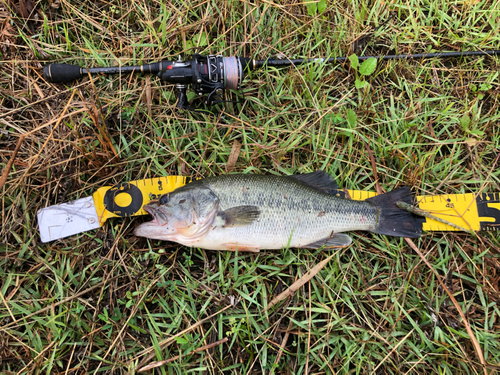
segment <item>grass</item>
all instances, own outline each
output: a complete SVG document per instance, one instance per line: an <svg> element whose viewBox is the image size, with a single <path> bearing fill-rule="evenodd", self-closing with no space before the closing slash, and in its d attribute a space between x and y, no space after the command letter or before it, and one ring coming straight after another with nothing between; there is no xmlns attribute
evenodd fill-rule
<svg viewBox="0 0 500 375"><path fill-rule="evenodd" d="M319 65L252 72L244 82L245 104L226 104L215 117L176 110L174 88L152 76L102 76L66 85L49 84L42 78L42 66L50 60L90 66L139 64L191 54L197 44L199 53L247 56L260 59L277 56L308 57L498 49L500 42L498 1L456 1L420 2L348 0L315 6L289 0L281 2L153 1L33 2L25 0L0 4L0 163L4 169L21 134L26 134L7 181L0 191L2 218L0 253L0 372L7 374L41 374L134 373L142 366L181 355L179 359L150 371L157 374L201 373L420 373L465 374L492 373L500 368L499 292L500 247L497 233L426 233L415 243L432 267L427 266L404 240L358 232L351 247L338 251L326 267L291 298L267 310L271 300L331 253L291 248L254 254L207 251L133 237L132 230L147 218L111 219L100 229L47 244L40 243L35 212L40 208L91 195L98 187L141 178L180 174L201 177L223 174L235 139L243 144L234 171L248 173L291 174L326 169L344 188L375 190L377 182L387 191L407 183L420 194L499 192L499 59L490 57L439 60L379 62L366 89L355 88L356 72L348 65ZM434 274L433 269L455 297L480 346L487 367L483 368L460 315ZM196 349L226 338L226 342L193 354ZM370 163L369 151L374 155L375 170ZM56 127L66 105L67 113Z"/></svg>

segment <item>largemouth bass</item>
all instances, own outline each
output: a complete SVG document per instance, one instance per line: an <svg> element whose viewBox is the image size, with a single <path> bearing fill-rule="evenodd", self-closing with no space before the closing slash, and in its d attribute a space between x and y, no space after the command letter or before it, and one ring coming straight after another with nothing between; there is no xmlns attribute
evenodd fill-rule
<svg viewBox="0 0 500 375"><path fill-rule="evenodd" d="M147 204L144 208L155 220L139 225L135 230L135 235L155 239L173 241L187 246L213 250L233 250L257 252L261 249L280 249L287 246L298 248L341 247L348 246L353 240L343 232L357 230L402 237L420 237L424 219L397 207L397 202L413 203L410 188L405 187L362 201L356 201L335 196L332 192L339 188L330 176L322 170L307 174L287 176L233 174L207 178L192 182Z"/></svg>

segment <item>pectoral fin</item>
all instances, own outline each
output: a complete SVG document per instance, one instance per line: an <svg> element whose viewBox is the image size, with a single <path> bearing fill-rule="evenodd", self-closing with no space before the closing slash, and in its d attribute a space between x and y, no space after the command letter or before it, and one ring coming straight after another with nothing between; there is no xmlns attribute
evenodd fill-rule
<svg viewBox="0 0 500 375"><path fill-rule="evenodd" d="M224 221L223 228L229 227L249 225L253 223L260 215L260 211L257 206L237 206L218 213L217 215Z"/></svg>
<svg viewBox="0 0 500 375"><path fill-rule="evenodd" d="M323 246L327 247L346 247L352 243L352 239L348 235L341 233L338 233L326 238L300 247L305 248L317 249Z"/></svg>

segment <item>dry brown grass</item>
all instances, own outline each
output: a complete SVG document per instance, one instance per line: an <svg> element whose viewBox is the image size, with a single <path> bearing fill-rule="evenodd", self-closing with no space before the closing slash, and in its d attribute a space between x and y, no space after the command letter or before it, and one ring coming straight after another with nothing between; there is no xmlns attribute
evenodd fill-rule
<svg viewBox="0 0 500 375"><path fill-rule="evenodd" d="M499 365L499 246L497 234L427 233L415 243L432 267L427 266L403 240L357 232L352 246L338 253L330 263L286 302L266 312L267 303L330 254L293 249L249 255L186 249L175 244L134 238L131 231L143 218L108 221L101 229L43 245L39 240L35 213L40 208L91 195L98 187L148 177L183 174L201 177L225 173L228 162L237 172L285 174L325 168L346 188L374 190L377 183L387 190L407 183L423 194L500 191L497 157L500 149L498 122L499 80L498 58L382 62L368 79L370 90L355 89L355 72L347 65L264 70L247 77L244 89L247 103L219 108L219 116L211 117L176 110L173 88L154 77L133 76L88 78L70 85L49 84L42 76L42 66L49 61L75 63L85 66L137 64L189 54L198 40L208 39L197 51L264 58L283 54L290 57L489 49L499 48L498 2L371 2L355 0L329 4L324 12L311 16L303 2L232 2L210 1L87 2L22 0L0 3L0 165L14 161L6 183L0 192L2 219L0 254L0 373L134 373L152 352L151 362L182 355L181 359L152 370L156 373L273 373L491 373ZM487 367L483 367L458 311L437 281L433 269L455 297L478 342ZM229 162L234 142L241 143L240 157ZM194 350L227 337L229 341L203 351ZM16 143L24 138L14 159ZM186 329L185 335L170 339Z"/></svg>

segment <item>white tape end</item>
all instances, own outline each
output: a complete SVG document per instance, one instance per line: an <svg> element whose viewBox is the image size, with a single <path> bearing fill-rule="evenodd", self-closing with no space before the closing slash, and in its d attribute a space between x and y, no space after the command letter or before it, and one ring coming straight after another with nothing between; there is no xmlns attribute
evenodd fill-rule
<svg viewBox="0 0 500 375"><path fill-rule="evenodd" d="M100 226L93 199L92 197L86 197L67 203L47 207L39 210L37 214L41 240L44 243L99 228Z"/></svg>

